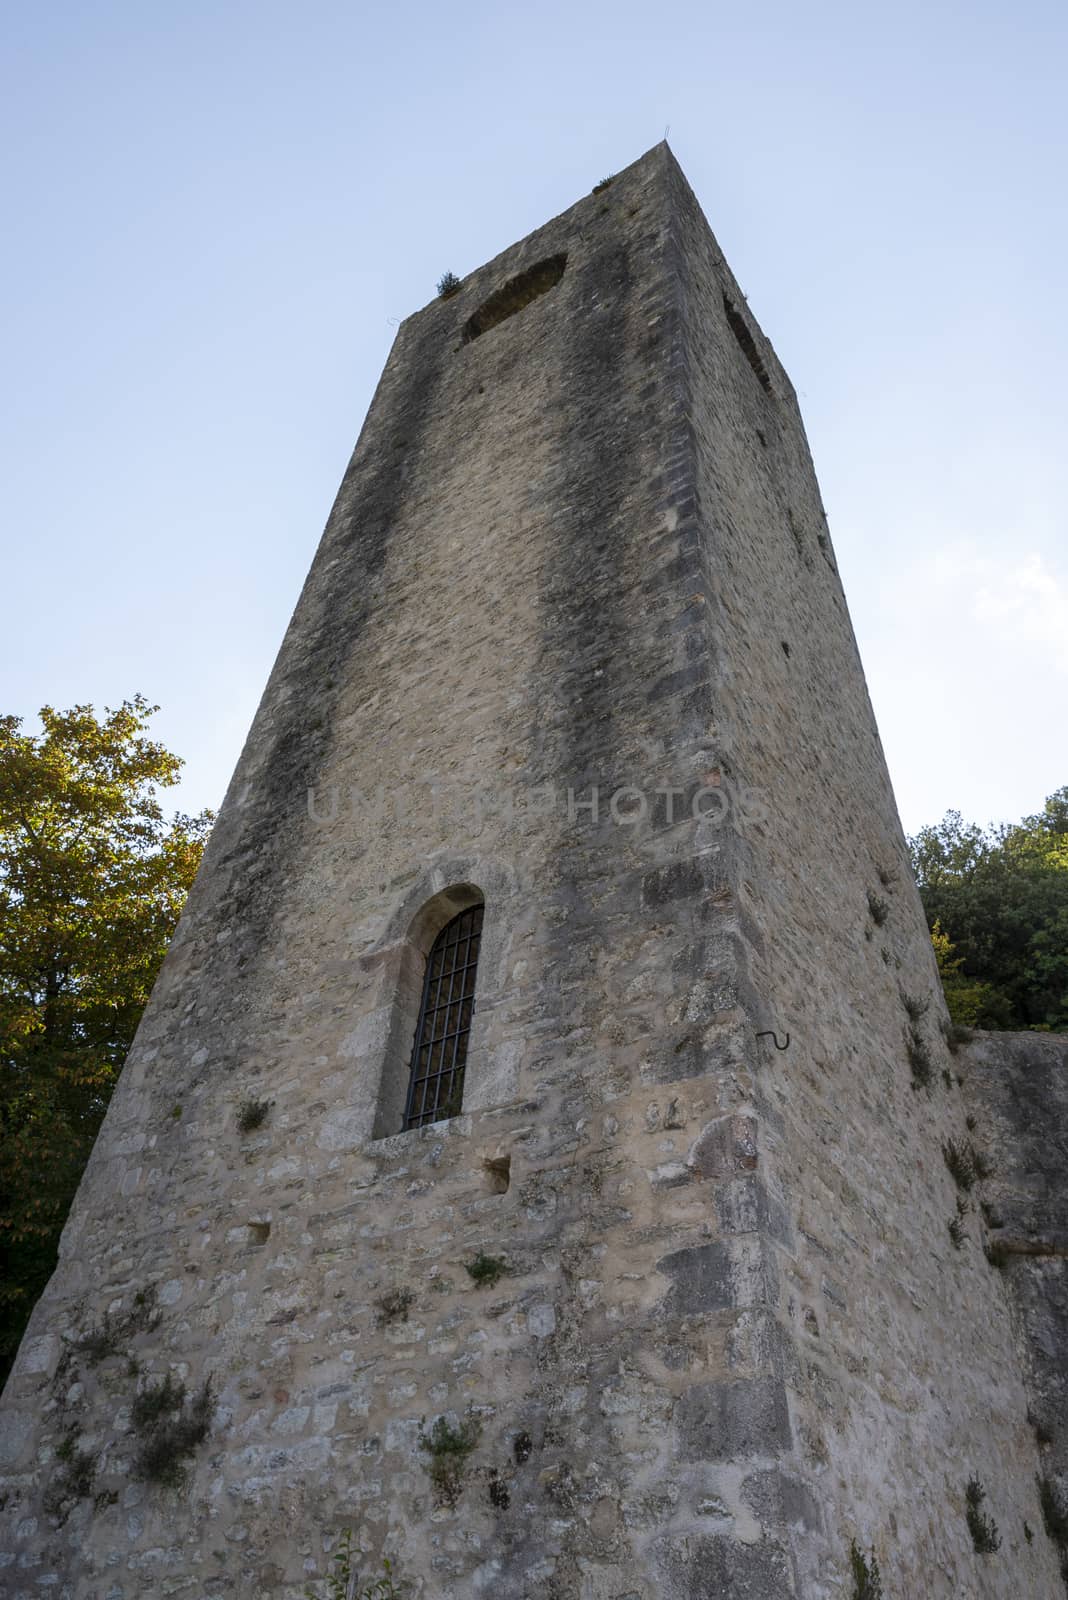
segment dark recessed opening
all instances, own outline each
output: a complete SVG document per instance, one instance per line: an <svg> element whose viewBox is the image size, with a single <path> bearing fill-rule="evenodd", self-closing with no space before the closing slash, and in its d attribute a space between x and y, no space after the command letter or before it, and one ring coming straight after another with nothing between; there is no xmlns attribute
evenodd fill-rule
<svg viewBox="0 0 1068 1600"><path fill-rule="evenodd" d="M502 1194L508 1191L510 1183L511 1155L504 1156L484 1159L483 1165L486 1175L488 1191L492 1193Z"/></svg>
<svg viewBox="0 0 1068 1600"><path fill-rule="evenodd" d="M727 319L732 331L755 374L766 392L772 393L771 379L762 360L755 340L746 320L730 299L724 293L723 304Z"/></svg>
<svg viewBox="0 0 1068 1600"><path fill-rule="evenodd" d="M463 329L462 342L468 343L524 308L534 300L554 288L563 275L568 260L565 252L541 261L511 279L489 297L469 318Z"/></svg>

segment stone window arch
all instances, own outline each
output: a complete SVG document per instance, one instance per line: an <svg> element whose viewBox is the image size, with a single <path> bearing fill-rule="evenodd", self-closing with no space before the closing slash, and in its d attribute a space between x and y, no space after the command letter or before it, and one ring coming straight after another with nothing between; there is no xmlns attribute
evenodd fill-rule
<svg viewBox="0 0 1068 1600"><path fill-rule="evenodd" d="M394 990L382 1068L373 1137L382 1138L458 1114L459 1104L449 1105L449 1083L441 1084L433 1097L414 1095L419 1072L419 1049L439 1043L423 1027L428 987L434 982L434 955L442 935L442 969L449 959L444 950L450 928L457 927L466 914L477 913L479 954L483 955L481 921L485 911L485 898L481 889L471 882L459 882L440 889L421 905L391 948ZM462 1100L467 1063L465 1053L457 1100ZM446 1011L437 1016L449 1023L449 994L443 995ZM473 1006L465 1019L469 1033Z"/></svg>
<svg viewBox="0 0 1068 1600"><path fill-rule="evenodd" d="M440 929L426 957L419 1015L413 1043L403 1126L405 1130L460 1115L469 1038L474 1011L477 974L485 902L478 900L456 914Z"/></svg>

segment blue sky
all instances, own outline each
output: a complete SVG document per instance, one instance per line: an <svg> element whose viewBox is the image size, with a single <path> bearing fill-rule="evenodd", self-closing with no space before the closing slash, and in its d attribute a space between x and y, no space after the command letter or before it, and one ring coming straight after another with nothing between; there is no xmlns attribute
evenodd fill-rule
<svg viewBox="0 0 1068 1600"><path fill-rule="evenodd" d="M43 702L114 704L138 689L162 705L157 732L188 763L179 801L188 810L220 801L400 317L426 303L443 269L466 273L670 133L670 140L757 315L797 386L904 822L910 830L954 805L978 821L1019 816L1068 780L1063 709L1068 688L1068 339L1065 314L1068 13L1061 4L720 4L344 5L307 3L8 7L0 86L5 248L0 264L6 382L0 392L4 547L0 709L30 717Z"/></svg>

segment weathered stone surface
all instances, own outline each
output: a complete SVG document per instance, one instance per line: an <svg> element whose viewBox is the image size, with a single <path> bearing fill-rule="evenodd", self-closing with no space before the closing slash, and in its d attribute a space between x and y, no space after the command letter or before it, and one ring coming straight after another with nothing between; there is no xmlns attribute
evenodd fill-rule
<svg viewBox="0 0 1068 1600"><path fill-rule="evenodd" d="M664 1310L671 1314L687 1315L724 1308L736 1303L736 1288L732 1275L732 1266L729 1246L722 1240L712 1244L688 1248L663 1258L657 1264L658 1270L672 1280L672 1287L664 1302Z"/></svg>
<svg viewBox="0 0 1068 1600"><path fill-rule="evenodd" d="M773 1456L791 1447L791 1433L785 1387L779 1379L763 1377L697 1385L685 1392L678 1400L675 1417L680 1459L715 1461L760 1456Z"/></svg>
<svg viewBox="0 0 1068 1600"><path fill-rule="evenodd" d="M672 1280L672 1286L663 1303L663 1309L669 1316L691 1316L735 1306L778 1305L778 1286L773 1260L760 1239L734 1243L724 1240L675 1252L657 1262L657 1270Z"/></svg>
<svg viewBox="0 0 1068 1600"><path fill-rule="evenodd" d="M808 1486L778 1469L755 1473L741 1485L741 1494L761 1522L798 1527L806 1531L815 1532L821 1528L822 1519L818 1502Z"/></svg>
<svg viewBox="0 0 1068 1600"><path fill-rule="evenodd" d="M1016 1306L1024 1333L1029 1415L1039 1447L1042 1475L1053 1482L1064 1506L1068 1508L1068 1156L1068 1040L1062 1035L976 1033L958 1055L956 1066L964 1079L964 1096L972 1112L972 1139L991 1167L990 1175L978 1187L986 1247L997 1253L1004 1283Z"/></svg>
<svg viewBox="0 0 1068 1600"><path fill-rule="evenodd" d="M786 1600L795 1593L788 1559L782 1548L767 1544L745 1546L726 1538L687 1532L657 1546L660 1585L657 1592L665 1600L702 1600L714 1596L729 1596L733 1600Z"/></svg>
<svg viewBox="0 0 1068 1600"><path fill-rule="evenodd" d="M758 1161L757 1140L757 1122L754 1116L736 1114L719 1118L702 1129L689 1154L689 1162L697 1176L703 1178L718 1178L755 1169Z"/></svg>
<svg viewBox="0 0 1068 1600"><path fill-rule="evenodd" d="M694 1600L706 1596L826 1599L847 1593L850 1539L877 1550L888 1595L1051 1598L1061 1586L1035 1497L1039 1457L1006 1282L986 1264L975 1231L957 1252L946 1230L956 1199L939 1147L966 1134L965 1108L939 1028L940 992L793 393L667 148L660 147L402 324L90 1166L0 1410L0 1585L7 1599L124 1600L165 1594L300 1600L348 1527L368 1581L388 1553L413 1600ZM405 1133L400 1127L427 940L480 892L486 919L461 1115ZM144 1409L163 1380L186 1391L184 1483L171 1488L146 1476ZM933 1091L916 1093L905 1056L903 991L928 997ZM998 1557L976 1557L964 1523L963 1482L979 1470L1004 1541ZM434 1487L427 1433L440 1418L467 1437L456 1481ZM564 257L514 315L493 321L530 268ZM242 1134L237 1109L250 1098L271 1104L263 1126ZM507 1268L492 1284L468 1272L480 1254ZM876 887L890 914L875 927L866 897Z"/></svg>

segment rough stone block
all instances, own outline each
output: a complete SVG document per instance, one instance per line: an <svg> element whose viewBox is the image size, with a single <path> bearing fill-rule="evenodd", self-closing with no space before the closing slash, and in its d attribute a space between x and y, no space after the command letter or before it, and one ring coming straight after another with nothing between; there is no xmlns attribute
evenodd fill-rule
<svg viewBox="0 0 1068 1600"><path fill-rule="evenodd" d="M672 1279L672 1285L663 1303L665 1315L692 1315L724 1308L736 1304L736 1291L733 1278L730 1250L726 1243L718 1241L711 1244L680 1250L658 1261L657 1270Z"/></svg>
<svg viewBox="0 0 1068 1600"><path fill-rule="evenodd" d="M678 1399L674 1418L680 1459L715 1461L742 1458L749 1454L767 1455L791 1448L791 1431L785 1386L773 1376L694 1385Z"/></svg>
<svg viewBox="0 0 1068 1600"><path fill-rule="evenodd" d="M709 1600L713 1597L735 1600L789 1600L795 1593L788 1556L779 1545L766 1542L754 1545L742 1545L724 1536L682 1532L656 1542L654 1549L659 1577L658 1600Z"/></svg>

